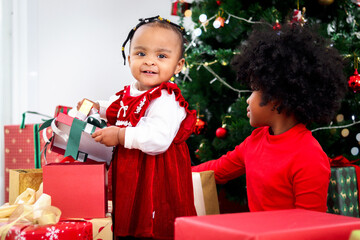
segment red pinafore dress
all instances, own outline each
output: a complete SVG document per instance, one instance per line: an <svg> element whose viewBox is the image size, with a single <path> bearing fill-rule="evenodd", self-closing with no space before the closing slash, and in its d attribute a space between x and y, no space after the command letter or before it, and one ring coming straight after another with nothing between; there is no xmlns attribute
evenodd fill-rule
<svg viewBox="0 0 360 240"><path fill-rule="evenodd" d="M166 82L136 97L130 96L130 86L126 86L122 91L118 92L119 98L110 105L106 113L108 121L111 125L116 125L120 127L135 127L144 114L151 101L161 96L161 90L165 89L170 94L174 93L180 106L185 108L187 114L181 125L177 134L167 151L157 155L149 155L137 149L127 149L120 145L115 148L112 164L113 192L114 207L113 211L114 219L114 232L116 236L152 237L158 239L172 239L174 235L174 222L176 217L197 215L194 204L191 169L191 162L188 148L185 141L191 135L196 119L196 111L188 109L188 105L176 84Z"/></svg>

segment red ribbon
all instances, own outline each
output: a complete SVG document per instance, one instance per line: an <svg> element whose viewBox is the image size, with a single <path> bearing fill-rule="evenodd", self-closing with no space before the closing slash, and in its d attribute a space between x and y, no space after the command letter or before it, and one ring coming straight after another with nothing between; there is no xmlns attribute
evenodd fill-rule
<svg viewBox="0 0 360 240"><path fill-rule="evenodd" d="M359 208L360 206L360 200L359 193L360 187L359 189L360 183L359 185L360 177L360 168L359 166L354 164L356 162L360 160L360 159L350 161L346 158L343 156L338 156L334 158L329 158L330 166L333 167L354 167L356 172L357 181L358 193L358 198Z"/></svg>

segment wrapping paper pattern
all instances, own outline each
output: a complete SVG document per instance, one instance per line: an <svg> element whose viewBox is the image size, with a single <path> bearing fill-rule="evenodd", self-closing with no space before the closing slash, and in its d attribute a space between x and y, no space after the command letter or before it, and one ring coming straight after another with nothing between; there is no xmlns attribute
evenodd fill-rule
<svg viewBox="0 0 360 240"><path fill-rule="evenodd" d="M9 201L9 169L26 169L37 168L34 166L38 165L42 166L45 165L45 160L43 154L41 156L41 162L36 164L34 158L35 154L34 131L34 124L27 124L24 129L20 129L20 125L6 125L4 126L5 168L5 202ZM48 163L59 162L63 159L63 156L51 151L49 147L47 149L46 159ZM40 140L40 150L44 149L45 143L42 137L42 130L37 136ZM45 130L48 138L50 138L52 134L52 130L50 128Z"/></svg>
<svg viewBox="0 0 360 240"><path fill-rule="evenodd" d="M47 225L43 226L35 225L16 225L11 228L6 237L6 240L40 240L38 239L47 240L67 239L76 240L93 240L92 231L92 223L87 221L62 221L54 225Z"/></svg>
<svg viewBox="0 0 360 240"><path fill-rule="evenodd" d="M327 204L328 208L327 212L347 216L359 217L358 191L357 184L356 172L354 167L341 167L339 168L331 168L331 175L328 192Z"/></svg>

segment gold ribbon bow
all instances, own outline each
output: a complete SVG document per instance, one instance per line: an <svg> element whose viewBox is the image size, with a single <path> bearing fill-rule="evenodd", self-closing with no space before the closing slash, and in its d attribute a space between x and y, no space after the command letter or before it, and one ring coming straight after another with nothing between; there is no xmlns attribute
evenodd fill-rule
<svg viewBox="0 0 360 240"><path fill-rule="evenodd" d="M42 193L42 184L37 192L30 188L26 189L23 193L18 196L13 205L5 204L0 207L0 221L5 221L8 223L5 225L0 227L1 240L5 240L7 234L11 227L17 223L21 223L36 224L41 225L54 224L58 223L61 215L61 210L51 205L51 198L49 195Z"/></svg>

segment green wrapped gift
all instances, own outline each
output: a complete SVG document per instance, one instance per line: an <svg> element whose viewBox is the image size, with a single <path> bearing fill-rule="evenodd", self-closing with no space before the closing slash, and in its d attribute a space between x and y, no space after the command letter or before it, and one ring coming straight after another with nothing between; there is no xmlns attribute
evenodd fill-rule
<svg viewBox="0 0 360 240"><path fill-rule="evenodd" d="M346 216L359 217L358 189L357 184L356 172L354 167L338 167L336 168L331 168L331 175L328 192L327 201L328 213L332 213Z"/></svg>

